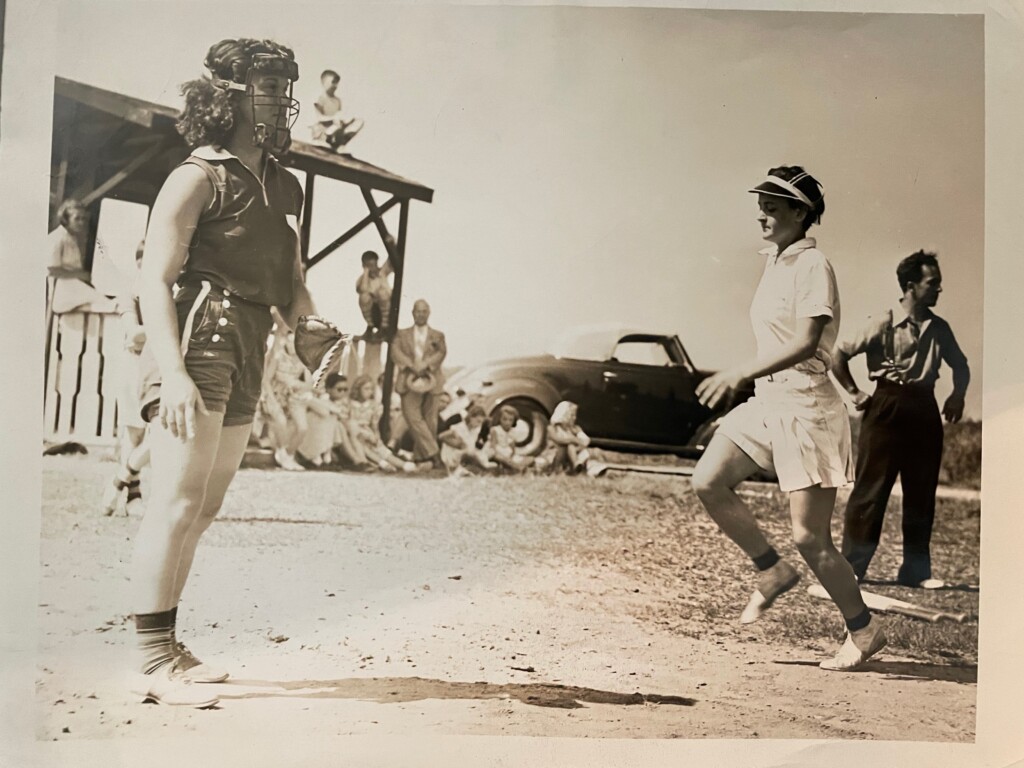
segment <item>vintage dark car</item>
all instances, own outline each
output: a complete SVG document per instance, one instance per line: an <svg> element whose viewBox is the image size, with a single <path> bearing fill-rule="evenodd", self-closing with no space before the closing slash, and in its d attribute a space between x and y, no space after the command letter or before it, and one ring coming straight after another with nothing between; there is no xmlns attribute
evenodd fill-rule
<svg viewBox="0 0 1024 768"><path fill-rule="evenodd" d="M669 453L692 457L700 455L725 411L753 395L750 386L731 402L712 411L699 403L695 394L696 385L711 373L695 367L677 335L645 332L614 325L577 327L561 335L547 354L498 360L458 370L449 380L447 387L456 397L455 408L467 405L470 398L476 398L491 415L501 404L513 404L519 412L518 441L525 452L534 453L544 448L549 417L560 400L570 400L579 406L579 424L597 446L624 452Z"/></svg>

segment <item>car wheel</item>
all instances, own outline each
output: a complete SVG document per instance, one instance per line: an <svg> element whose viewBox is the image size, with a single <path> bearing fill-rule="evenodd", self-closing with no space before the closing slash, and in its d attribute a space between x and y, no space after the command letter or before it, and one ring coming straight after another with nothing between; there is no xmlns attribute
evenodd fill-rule
<svg viewBox="0 0 1024 768"><path fill-rule="evenodd" d="M518 430L525 427L525 434L517 442L517 447L523 454L532 456L538 454L546 447L549 418L541 406L534 401L523 399L514 399L503 403L515 407L519 415L520 424L516 426ZM496 425L500 406L491 413L491 423Z"/></svg>

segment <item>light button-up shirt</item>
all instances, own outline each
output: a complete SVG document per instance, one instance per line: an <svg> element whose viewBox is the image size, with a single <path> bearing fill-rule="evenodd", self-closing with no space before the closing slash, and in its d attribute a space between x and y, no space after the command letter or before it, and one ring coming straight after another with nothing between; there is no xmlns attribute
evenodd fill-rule
<svg viewBox="0 0 1024 768"><path fill-rule="evenodd" d="M831 351L836 341L840 320L840 301L838 287L833 268L824 255L816 247L815 238L805 237L778 253L770 248L759 252L767 257L765 268L750 308L750 317L759 356L764 357L772 354L795 337L798 319L825 316L831 318L824 327L815 353L812 357L793 366L796 371L820 374L828 372L831 361Z"/></svg>
<svg viewBox="0 0 1024 768"><path fill-rule="evenodd" d="M916 321L897 303L891 310L869 318L854 336L840 344L839 348L848 359L863 352L866 356L868 375L871 380L886 380L894 383L933 386L939 377L942 360L955 372L968 373L968 361L958 344L950 326L944 319L929 311L923 321Z"/></svg>

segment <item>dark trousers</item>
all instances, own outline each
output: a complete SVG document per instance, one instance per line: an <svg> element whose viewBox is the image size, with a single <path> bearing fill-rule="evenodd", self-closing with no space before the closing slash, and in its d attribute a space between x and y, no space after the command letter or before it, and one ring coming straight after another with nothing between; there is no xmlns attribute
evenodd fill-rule
<svg viewBox="0 0 1024 768"><path fill-rule="evenodd" d="M898 576L900 582L916 583L931 577L930 544L943 442L943 425L932 389L879 382L865 410L859 437L855 484L846 506L842 553L851 564L859 580L864 577L879 542L886 508L895 479L899 475L903 492L903 561Z"/></svg>

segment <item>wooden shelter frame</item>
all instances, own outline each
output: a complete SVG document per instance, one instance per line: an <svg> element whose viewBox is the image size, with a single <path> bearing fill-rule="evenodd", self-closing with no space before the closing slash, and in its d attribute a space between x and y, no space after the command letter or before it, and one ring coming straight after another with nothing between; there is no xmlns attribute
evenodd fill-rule
<svg viewBox="0 0 1024 768"><path fill-rule="evenodd" d="M50 228L57 227L56 212L64 200L75 197L91 210L94 228L98 206L105 197L145 204L151 208L158 192L167 176L190 152L175 127L178 110L58 76L54 88L54 117L51 162ZM409 209L412 200L431 203L434 190L364 161L296 140L281 163L305 173L305 195L299 225L302 262L307 271L372 225L378 233L394 272L393 298L390 306L388 343L398 325L408 232ZM309 254L314 195L318 176L358 186L368 213L314 254ZM384 369L383 403L390 403L394 375L389 342ZM398 232L392 235L383 216L395 207L399 207ZM387 439L390 428L388 407L384 407L381 424L382 435ZM50 370L51 318L47 321L47 374ZM389 196L378 203L375 193Z"/></svg>

